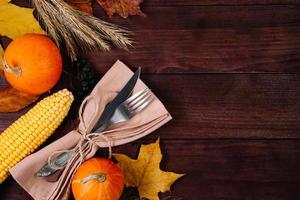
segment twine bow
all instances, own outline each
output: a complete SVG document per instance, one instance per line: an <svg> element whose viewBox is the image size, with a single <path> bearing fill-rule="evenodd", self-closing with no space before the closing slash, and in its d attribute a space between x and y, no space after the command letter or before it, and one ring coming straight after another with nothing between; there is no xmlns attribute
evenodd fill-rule
<svg viewBox="0 0 300 200"><path fill-rule="evenodd" d="M97 115L100 109L98 104L93 95L88 95L83 101L79 109L79 119L82 126L82 128L81 129L77 128L75 131L81 135L81 138L75 147L71 149L67 150L59 150L52 153L48 158L48 164L51 168L56 169L62 169L66 166L60 166L56 164L55 164L54 160L56 157L56 155L59 155L63 153L73 153L72 157L74 156L74 152L78 150L80 157L80 163L81 163L85 161L85 157L83 149L87 146L92 145L97 145L100 149L101 147L96 142L95 136L96 137L100 137L104 139L107 143L108 149L109 149L109 153L108 158L111 159L112 155L112 142L110 138L104 134L102 133L95 132L91 132L94 127L93 123L98 116ZM95 105L95 111L93 116L91 120L90 119L88 125L83 118L83 111L86 104L89 100L93 101ZM73 160L70 158L67 163L68 164L70 160Z"/></svg>

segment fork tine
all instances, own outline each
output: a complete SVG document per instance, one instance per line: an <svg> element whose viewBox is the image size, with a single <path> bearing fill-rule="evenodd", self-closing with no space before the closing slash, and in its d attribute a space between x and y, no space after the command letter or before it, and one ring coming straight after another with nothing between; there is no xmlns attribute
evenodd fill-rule
<svg viewBox="0 0 300 200"><path fill-rule="evenodd" d="M152 95L153 94L149 92L148 94L147 92L147 94L142 97L144 98L142 98L137 102L133 105L132 106L128 106L127 109L131 112L135 111L137 109L150 99Z"/></svg>
<svg viewBox="0 0 300 200"><path fill-rule="evenodd" d="M151 91L148 89L144 90L143 92L136 96L136 98L127 103L127 107L131 107L133 106L145 98Z"/></svg>
<svg viewBox="0 0 300 200"><path fill-rule="evenodd" d="M145 90L140 91L133 95L123 102L123 104L128 104L135 100L137 98L141 95L148 91L150 89L148 88L143 89Z"/></svg>
<svg viewBox="0 0 300 200"><path fill-rule="evenodd" d="M128 109L134 110L135 109L141 105L152 95L151 92L149 92L147 93L139 98L140 99L133 104L128 105Z"/></svg>
<svg viewBox="0 0 300 200"><path fill-rule="evenodd" d="M152 95L151 94L150 98L149 98L145 101L144 102L143 104L142 104L134 110L133 109L132 113L136 114L143 110L144 109L151 103L152 103L152 101L156 98Z"/></svg>

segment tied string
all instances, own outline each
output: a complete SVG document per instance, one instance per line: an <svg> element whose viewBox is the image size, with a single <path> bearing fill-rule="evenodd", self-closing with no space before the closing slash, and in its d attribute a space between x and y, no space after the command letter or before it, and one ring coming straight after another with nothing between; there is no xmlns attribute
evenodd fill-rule
<svg viewBox="0 0 300 200"><path fill-rule="evenodd" d="M84 162L85 160L84 147L92 145L92 146L96 145L100 148L102 147L98 145L96 141L96 137L100 137L106 141L109 150L109 154L108 158L111 159L112 155L112 143L111 139L107 136L101 133L94 132L90 132L93 128L92 124L95 120L99 111L99 106L94 96L90 95L83 100L83 101L79 109L79 119L82 126L81 130L78 127L75 131L79 133L81 136L81 138L75 147L71 149L67 150L58 150L52 153L48 158L48 164L51 168L56 169L61 169L65 168L65 165L57 165L55 162L56 156L64 153L71 154L72 154L68 159L67 164L66 162L66 166L75 154L76 150L78 150L80 157L80 163ZM91 120L90 119L88 124L86 124L86 123L83 116L83 112L84 108L89 100L93 101L95 105L95 111L93 116Z"/></svg>

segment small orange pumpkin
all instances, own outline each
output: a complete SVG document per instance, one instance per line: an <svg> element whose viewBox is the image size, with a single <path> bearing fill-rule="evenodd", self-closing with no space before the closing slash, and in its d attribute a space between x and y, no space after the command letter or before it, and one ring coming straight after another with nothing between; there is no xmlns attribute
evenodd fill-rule
<svg viewBox="0 0 300 200"><path fill-rule="evenodd" d="M4 53L3 59L4 73L5 76L10 85L16 89L23 92L35 95L38 95L48 91L56 84L60 77L62 70L62 59L58 48L53 41L46 36L41 34L26 34L16 38L9 44Z"/></svg>
<svg viewBox="0 0 300 200"><path fill-rule="evenodd" d="M78 170L75 174L72 181L72 190L75 200L118 200L123 192L125 182L124 177L119 167L112 161L108 159L100 158L92 158L81 165Z"/></svg>

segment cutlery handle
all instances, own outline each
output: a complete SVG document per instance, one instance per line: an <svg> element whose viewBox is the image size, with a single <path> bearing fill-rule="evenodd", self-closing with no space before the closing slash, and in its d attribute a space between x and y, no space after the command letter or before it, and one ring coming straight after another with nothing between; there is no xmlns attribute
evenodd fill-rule
<svg viewBox="0 0 300 200"><path fill-rule="evenodd" d="M68 162L72 157L75 151L75 147L73 147L70 151L59 154L55 159L54 157L53 163L54 165L59 167L60 168L64 168ZM45 164L36 174L37 176L42 177L49 176L53 174L54 173L60 169L54 168L52 168L49 164ZM99 134L108 127L108 123L99 127L95 132L99 133Z"/></svg>
<svg viewBox="0 0 300 200"><path fill-rule="evenodd" d="M74 153L75 149L74 147L73 149L69 150L71 151L65 152L61 154L55 159L54 164L59 167L61 167L65 166Z"/></svg>
<svg viewBox="0 0 300 200"><path fill-rule="evenodd" d="M55 158L53 162L55 166L61 167L65 167L68 162L71 158L75 151L75 147L73 147L70 151L62 153ZM60 169L52 168L49 164L45 164L36 174L37 176L42 177L48 176L54 173Z"/></svg>

